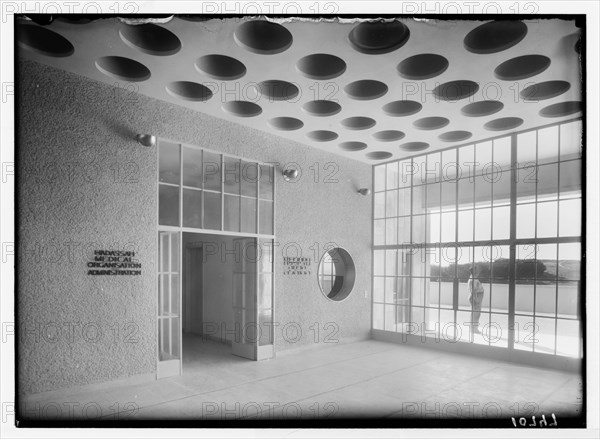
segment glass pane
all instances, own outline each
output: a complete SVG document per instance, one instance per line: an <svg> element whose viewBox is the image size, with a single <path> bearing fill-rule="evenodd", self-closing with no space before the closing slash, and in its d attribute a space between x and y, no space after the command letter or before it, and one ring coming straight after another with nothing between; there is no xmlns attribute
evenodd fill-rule
<svg viewBox="0 0 600 439"><path fill-rule="evenodd" d="M412 243L421 243L425 242L426 224L427 215L418 215L412 217Z"/></svg>
<svg viewBox="0 0 600 439"><path fill-rule="evenodd" d="M447 180L456 181L459 170L457 160L457 149L449 149L451 150L442 151L441 155L442 161L442 179Z"/></svg>
<svg viewBox="0 0 600 439"><path fill-rule="evenodd" d="M256 233L256 218L257 200L252 198L246 198L242 197L241 200L241 232Z"/></svg>
<svg viewBox="0 0 600 439"><path fill-rule="evenodd" d="M172 348L171 337L171 319L165 318L159 320L159 341L160 345L159 356L159 361L165 361L173 359L171 352Z"/></svg>
<svg viewBox="0 0 600 439"><path fill-rule="evenodd" d="M413 215L425 213L425 201L426 191L429 186L418 186L413 188L412 195L412 213ZM439 193L437 196L439 201Z"/></svg>
<svg viewBox="0 0 600 439"><path fill-rule="evenodd" d="M496 314L492 313L489 328L487 332L489 341L491 346L507 348L508 346L508 315L500 314Z"/></svg>
<svg viewBox="0 0 600 439"><path fill-rule="evenodd" d="M170 314L173 316L180 316L180 309L179 311L180 306L179 299L180 295L179 284L179 274L173 274L170 276L171 280L171 292L170 296L171 300L170 309Z"/></svg>
<svg viewBox="0 0 600 439"><path fill-rule="evenodd" d="M435 214L431 214L427 216L428 220L428 226L427 228L428 238L427 242L434 243L440 243L441 224L440 220L441 216L440 212Z"/></svg>
<svg viewBox="0 0 600 439"><path fill-rule="evenodd" d="M259 310L269 309L272 308L272 273L265 274L259 274L258 297L258 304Z"/></svg>
<svg viewBox="0 0 600 439"><path fill-rule="evenodd" d="M397 218L391 218L386 220L386 238L385 236L386 245L396 245L398 238L398 223Z"/></svg>
<svg viewBox="0 0 600 439"><path fill-rule="evenodd" d="M398 161L393 163L388 163L386 166L386 190L394 189L398 188Z"/></svg>
<svg viewBox="0 0 600 439"><path fill-rule="evenodd" d="M273 201L259 200L259 216L260 214L259 223L259 233L269 235L273 234Z"/></svg>
<svg viewBox="0 0 600 439"><path fill-rule="evenodd" d="M502 207L495 207L493 210L493 216L492 237L494 240L509 239L510 235L510 206L504 206Z"/></svg>
<svg viewBox="0 0 600 439"><path fill-rule="evenodd" d="M184 186L189 186L198 188L202 187L202 150L187 147L183 147L182 151L183 183Z"/></svg>
<svg viewBox="0 0 600 439"><path fill-rule="evenodd" d="M240 188L241 182L240 183L241 168L240 161L241 160L225 156L223 158L224 188L224 192L232 194L240 194Z"/></svg>
<svg viewBox="0 0 600 439"><path fill-rule="evenodd" d="M385 289L384 277L374 277L373 296L373 301L376 302L383 302L384 300L384 287Z"/></svg>
<svg viewBox="0 0 600 439"><path fill-rule="evenodd" d="M394 276L398 274L398 250L386 250L386 259L385 274L388 276Z"/></svg>
<svg viewBox="0 0 600 439"><path fill-rule="evenodd" d="M160 310L159 315L162 316L167 316L170 312L169 308L170 302L170 275L166 274L162 274L164 275L160 275L161 284L161 288L159 310Z"/></svg>
<svg viewBox="0 0 600 439"><path fill-rule="evenodd" d="M456 211L450 211L448 212L442 212L441 217L441 242L454 242L456 235Z"/></svg>
<svg viewBox="0 0 600 439"><path fill-rule="evenodd" d="M560 125L560 156L561 160L566 160L574 158L581 158L582 136L582 121L575 121L570 123Z"/></svg>
<svg viewBox="0 0 600 439"><path fill-rule="evenodd" d="M183 227L202 228L202 191L198 190L187 189L183 188Z"/></svg>
<svg viewBox="0 0 600 439"><path fill-rule="evenodd" d="M492 185L493 195L493 205L506 205L510 203L511 181L511 173L510 169L502 169L494 176Z"/></svg>
<svg viewBox="0 0 600 439"><path fill-rule="evenodd" d="M536 332L535 337L537 341L534 346L534 351L553 355L555 352L555 319L537 317L535 320Z"/></svg>
<svg viewBox="0 0 600 439"><path fill-rule="evenodd" d="M561 200L559 206L559 236L563 237L568 236L580 236L582 227L582 200L579 198L576 199L566 200Z"/></svg>
<svg viewBox="0 0 600 439"><path fill-rule="evenodd" d="M454 311L440 310L440 326L441 338L448 341L454 340L455 334L456 325L454 321Z"/></svg>
<svg viewBox="0 0 600 439"><path fill-rule="evenodd" d="M399 187L410 187L412 182L412 175L414 171L412 165L412 163L410 159L399 162Z"/></svg>
<svg viewBox="0 0 600 439"><path fill-rule="evenodd" d="M398 282L396 277L385 277L385 289L384 302L386 303L395 304L396 302Z"/></svg>
<svg viewBox="0 0 600 439"><path fill-rule="evenodd" d="M417 157L413 158L413 168L412 166L413 174L413 185L419 185L425 183L426 179L426 161L427 157L424 155Z"/></svg>
<svg viewBox="0 0 600 439"><path fill-rule="evenodd" d="M491 239L491 208L485 208L481 209L475 209L475 235L474 239L477 241L486 241Z"/></svg>
<svg viewBox="0 0 600 439"><path fill-rule="evenodd" d="M374 193L374 218L383 218L385 215L385 201L386 193L384 192Z"/></svg>
<svg viewBox="0 0 600 439"><path fill-rule="evenodd" d="M224 195L224 230L229 231L240 232L240 197L231 195Z"/></svg>
<svg viewBox="0 0 600 439"><path fill-rule="evenodd" d="M171 237L170 241L171 243L171 249L170 251L171 255L170 269L171 273L180 273L179 260L180 253L179 244L179 233L175 232L170 233Z"/></svg>
<svg viewBox="0 0 600 439"><path fill-rule="evenodd" d="M558 164L555 163L538 167L537 174L537 187L538 201L557 199L558 195Z"/></svg>
<svg viewBox="0 0 600 439"><path fill-rule="evenodd" d="M395 317L396 310L396 306L392 304L386 304L385 307L385 330L390 331L396 331L396 315Z"/></svg>
<svg viewBox="0 0 600 439"><path fill-rule="evenodd" d="M221 230L221 193L204 192L204 229L210 229Z"/></svg>
<svg viewBox="0 0 600 439"><path fill-rule="evenodd" d="M534 310L533 304L534 300L534 284L529 284L517 283L515 286L515 312L521 314L533 314Z"/></svg>
<svg viewBox="0 0 600 439"><path fill-rule="evenodd" d="M558 202L545 202L537 204L537 237L557 237L558 219Z"/></svg>
<svg viewBox="0 0 600 439"><path fill-rule="evenodd" d="M582 165L581 160L574 160L560 163L559 167L560 171L560 197L562 198L581 197L582 175Z"/></svg>
<svg viewBox="0 0 600 439"><path fill-rule="evenodd" d="M422 306L426 303L424 302L425 292L425 278L412 278L411 298L411 302L412 306Z"/></svg>
<svg viewBox="0 0 600 439"><path fill-rule="evenodd" d="M458 201L459 209L469 209L473 208L474 200L474 190L475 188L473 179L462 179L458 181Z"/></svg>
<svg viewBox="0 0 600 439"><path fill-rule="evenodd" d="M274 185L274 170L273 166L265 165L260 165L259 198L271 200L273 199Z"/></svg>
<svg viewBox="0 0 600 439"><path fill-rule="evenodd" d="M374 220L374 245L384 245L385 243L385 219L380 219L382 220Z"/></svg>
<svg viewBox="0 0 600 439"><path fill-rule="evenodd" d="M536 131L531 131L517 135L517 166L519 167L528 166L536 163Z"/></svg>
<svg viewBox="0 0 600 439"><path fill-rule="evenodd" d="M426 186L427 190L427 207L430 209L438 209L441 205L441 197L440 199L441 193L440 191L441 187L441 183L433 183L435 184L430 184ZM413 210L413 214L415 213Z"/></svg>
<svg viewBox="0 0 600 439"><path fill-rule="evenodd" d="M580 357L579 350L581 342L580 333L580 321L561 320L557 320L557 327L556 354L559 355L574 357Z"/></svg>
<svg viewBox="0 0 600 439"><path fill-rule="evenodd" d="M374 167L374 191L376 192L385 190L385 179L386 165L384 164L385 165L381 165Z"/></svg>
<svg viewBox="0 0 600 439"><path fill-rule="evenodd" d="M264 309L259 311L259 346L269 345L273 344L273 334L272 309Z"/></svg>
<svg viewBox="0 0 600 439"><path fill-rule="evenodd" d="M516 230L517 238L531 238L535 236L535 204L524 204L516 206Z"/></svg>
<svg viewBox="0 0 600 439"><path fill-rule="evenodd" d="M410 242L411 238L411 217L398 218L398 240L399 244L405 244Z"/></svg>
<svg viewBox="0 0 600 439"><path fill-rule="evenodd" d="M460 168L462 178L473 177L474 173L475 165L475 145L468 145L458 149L458 157Z"/></svg>
<svg viewBox="0 0 600 439"><path fill-rule="evenodd" d="M400 189L398 193L398 212L400 216L411 215L411 191L410 187L405 189Z"/></svg>
<svg viewBox="0 0 600 439"><path fill-rule="evenodd" d="M457 183L455 182L446 181L441 184L441 206L445 208L456 209L456 202L457 196L456 192L457 188Z"/></svg>
<svg viewBox="0 0 600 439"><path fill-rule="evenodd" d="M516 245L515 275L518 283L533 283L533 280L536 276L537 269L536 268L536 258L537 246L534 244Z"/></svg>
<svg viewBox="0 0 600 439"><path fill-rule="evenodd" d="M458 241L473 241L474 231L473 229L474 225L474 210L462 210L458 212Z"/></svg>
<svg viewBox="0 0 600 439"><path fill-rule="evenodd" d="M221 155L206 151L204 151L203 156L203 163L204 185L205 189L217 191L221 191Z"/></svg>
<svg viewBox="0 0 600 439"><path fill-rule="evenodd" d="M259 172L258 163L247 162L242 160L241 163L241 194L245 196L253 197L257 198L257 188Z"/></svg>
<svg viewBox="0 0 600 439"><path fill-rule="evenodd" d="M558 275L561 280L580 280L581 276L581 243L562 243L558 245Z"/></svg>
<svg viewBox="0 0 600 439"><path fill-rule="evenodd" d="M476 150L475 152L477 165L476 170L476 174L489 173L493 166L492 151L492 141L488 141L486 142L476 144Z"/></svg>
<svg viewBox="0 0 600 439"><path fill-rule="evenodd" d="M159 184L159 225L179 226L179 187L168 186Z"/></svg>
<svg viewBox="0 0 600 439"><path fill-rule="evenodd" d="M426 180L428 182L439 182L441 179L441 153L431 153L427 155L427 160L425 172Z"/></svg>
<svg viewBox="0 0 600 439"><path fill-rule="evenodd" d="M514 337L515 341L514 348L518 350L533 352L534 341L536 333L533 316L527 316L515 315L514 320Z"/></svg>
<svg viewBox="0 0 600 439"><path fill-rule="evenodd" d="M540 164L554 162L558 161L559 152L558 147L559 135L558 130L558 126L553 126L549 127L538 129L538 165Z"/></svg>
<svg viewBox="0 0 600 439"><path fill-rule="evenodd" d="M170 262L169 257L169 232L159 232L159 249L160 257L161 261L159 270L162 272L169 272L169 266Z"/></svg>
<svg viewBox="0 0 600 439"><path fill-rule="evenodd" d="M273 241L269 239L268 240L262 239L260 241L259 265L258 270L264 273L273 271L273 263L274 259L273 250ZM248 258L252 259L256 256L250 252L252 245L254 245L254 239L246 247L245 254L248 255Z"/></svg>
<svg viewBox="0 0 600 439"><path fill-rule="evenodd" d="M159 143L159 181L162 182L180 185L180 146L174 143L162 140Z"/></svg>
<svg viewBox="0 0 600 439"><path fill-rule="evenodd" d="M475 206L487 206L491 204L492 198L492 184L491 179L486 175L475 177Z"/></svg>
<svg viewBox="0 0 600 439"><path fill-rule="evenodd" d="M494 163L498 166L503 169L509 169L511 165L511 138L512 137L508 136L493 140L493 145Z"/></svg>
<svg viewBox="0 0 600 439"><path fill-rule="evenodd" d="M384 305L382 304L373 304L373 328L376 329L383 330L384 328Z"/></svg>
<svg viewBox="0 0 600 439"><path fill-rule="evenodd" d="M556 283L539 279L536 280L535 295L535 314L538 316L551 317L555 317L556 309L556 296L557 288Z"/></svg>
<svg viewBox="0 0 600 439"><path fill-rule="evenodd" d="M398 216L398 190L393 190L386 192L386 217L394 217Z"/></svg>

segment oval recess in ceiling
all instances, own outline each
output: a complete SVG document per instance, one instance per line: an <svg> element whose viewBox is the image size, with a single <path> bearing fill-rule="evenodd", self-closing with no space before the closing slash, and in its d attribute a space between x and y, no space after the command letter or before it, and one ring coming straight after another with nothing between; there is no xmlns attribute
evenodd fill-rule
<svg viewBox="0 0 600 439"><path fill-rule="evenodd" d="M424 130L434 130L442 128L446 126L450 123L449 119L442 117L426 117L414 121L413 124L417 129Z"/></svg>
<svg viewBox="0 0 600 439"><path fill-rule="evenodd" d="M341 106L337 102L326 100L315 100L313 101L309 101L302 105L302 108L305 112L314 116L318 116L323 117L335 115L341 111Z"/></svg>
<svg viewBox="0 0 600 439"><path fill-rule="evenodd" d="M438 137L441 141L448 142L456 142L466 140L472 137L472 133L468 131L460 130L452 131L440 134Z"/></svg>
<svg viewBox="0 0 600 439"><path fill-rule="evenodd" d="M253 53L269 55L280 53L288 49L292 45L293 39L292 34L283 26L279 24L262 20L246 21L239 25L234 32L234 39L238 45Z"/></svg>
<svg viewBox="0 0 600 439"><path fill-rule="evenodd" d="M461 109L461 113L465 116L472 117L478 117L487 116L498 112L503 109L504 105L501 101L489 100L485 100L468 104Z"/></svg>
<svg viewBox="0 0 600 439"><path fill-rule="evenodd" d="M480 54L488 54L500 52L516 45L527 35L528 28L523 22L514 20L501 20L499 21L494 21L483 24L477 27L468 33L464 39L464 45L467 50L473 53Z"/></svg>
<svg viewBox="0 0 600 439"><path fill-rule="evenodd" d="M334 140L338 138L338 134L332 131L324 130L315 130L317 131L312 131L307 133L306 135L309 139L320 142L325 142Z"/></svg>
<svg viewBox="0 0 600 439"><path fill-rule="evenodd" d="M235 58L229 56L217 54L209 54L196 59L195 66L198 71L216 79L225 80L233 80L241 78L245 75L247 70L244 64Z"/></svg>
<svg viewBox="0 0 600 439"><path fill-rule="evenodd" d="M275 117L268 121L269 125L276 129L284 131L290 131L297 130L303 127L304 123L299 119L291 117Z"/></svg>
<svg viewBox="0 0 600 439"><path fill-rule="evenodd" d="M261 94L269 99L269 100L278 101L290 100L299 95L299 88L295 85L289 82L280 80L268 80L258 83L258 88Z"/></svg>
<svg viewBox="0 0 600 439"><path fill-rule="evenodd" d="M510 129L515 128L523 124L523 119L516 117L505 117L497 119L487 122L484 126L484 128L491 131L501 131Z"/></svg>
<svg viewBox="0 0 600 439"><path fill-rule="evenodd" d="M348 142L343 142L338 145L340 149L341 149L345 151L358 151L363 150L367 148L367 144L363 142L355 141L346 141Z"/></svg>
<svg viewBox="0 0 600 439"><path fill-rule="evenodd" d="M225 102L222 106L223 110L227 112L236 116L243 117L252 117L260 115L262 112L262 108L258 105L252 102L244 101L231 101Z"/></svg>
<svg viewBox="0 0 600 439"><path fill-rule="evenodd" d="M298 70L305 76L311 79L320 80L332 79L341 75L346 71L346 64L343 59L333 55L321 53L317 53L303 57L296 64Z"/></svg>
<svg viewBox="0 0 600 439"><path fill-rule="evenodd" d="M175 81L168 84L166 87L167 92L171 95L175 97L190 101L207 101L212 97L213 93L208 87L198 83L187 81Z"/></svg>
<svg viewBox="0 0 600 439"><path fill-rule="evenodd" d="M510 59L498 65L494 71L495 76L499 79L504 80L520 80L532 77L541 73L547 69L550 66L551 62L550 58L542 55L524 55Z"/></svg>
<svg viewBox="0 0 600 439"><path fill-rule="evenodd" d="M407 58L398 64L397 69L401 77L408 79L423 80L432 78L441 74L447 70L449 63L447 59L440 55L427 53L425 54L419 54Z"/></svg>
<svg viewBox="0 0 600 439"><path fill-rule="evenodd" d="M526 101L536 101L549 99L561 95L570 89L570 82L559 80L554 80L552 81L548 81L537 83L527 87L520 92L520 96Z"/></svg>
<svg viewBox="0 0 600 439"><path fill-rule="evenodd" d="M392 153L384 151L374 151L366 154L366 157L372 160L382 160L387 159L392 157Z"/></svg>
<svg viewBox="0 0 600 439"><path fill-rule="evenodd" d="M435 96L444 101L457 101L472 96L479 90L479 86L476 82L468 80L454 80L456 81L451 81L441 84L434 88L433 92Z"/></svg>
<svg viewBox="0 0 600 439"><path fill-rule="evenodd" d="M107 75L120 80L136 82L147 80L151 75L150 70L144 65L132 59L118 56L104 56L96 60L95 64L99 71Z"/></svg>
<svg viewBox="0 0 600 439"><path fill-rule="evenodd" d="M351 98L358 100L369 100L378 98L386 94L388 90L388 86L383 82L375 80L359 80L346 85L344 88L345 93Z"/></svg>
<svg viewBox="0 0 600 439"><path fill-rule="evenodd" d="M405 137L405 133L401 131L395 130L385 130L374 133L373 136L374 138L380 141L388 142L400 140Z"/></svg>
<svg viewBox="0 0 600 439"><path fill-rule="evenodd" d="M568 101L564 102L561 102L550 105L543 108L539 111L540 116L547 117L561 117L570 115L578 113L582 111L583 107L582 102L578 101Z"/></svg>
<svg viewBox="0 0 600 439"><path fill-rule="evenodd" d="M47 28L35 25L21 24L16 27L17 37L17 42L23 47L43 55L54 57L66 57L74 54L74 47L71 42L61 35Z"/></svg>
<svg viewBox="0 0 600 439"><path fill-rule="evenodd" d="M408 40L410 36L410 32L407 26L403 23L397 20L385 22L381 21L363 22L355 26L350 32L348 36L351 46L356 50L365 54L383 54L396 50L404 45Z"/></svg>
<svg viewBox="0 0 600 439"><path fill-rule="evenodd" d="M123 24L119 31L119 35L125 44L142 52L147 54L159 56L165 56L172 55L178 52L182 47L181 42L175 34L168 30L155 24L148 23L139 25L129 25Z"/></svg>
<svg viewBox="0 0 600 439"><path fill-rule="evenodd" d="M415 141L413 142L409 142L399 145L399 148L405 151L421 151L426 149L430 146L428 143L424 142Z"/></svg>
<svg viewBox="0 0 600 439"><path fill-rule="evenodd" d="M375 126L376 122L373 118L358 116L356 117L352 117L346 118L341 121L341 125L348 129L355 130L361 130L368 129Z"/></svg>
<svg viewBox="0 0 600 439"><path fill-rule="evenodd" d="M385 113L390 116L397 117L409 116L418 113L422 109L422 105L418 102L409 100L397 100L384 105L382 108Z"/></svg>

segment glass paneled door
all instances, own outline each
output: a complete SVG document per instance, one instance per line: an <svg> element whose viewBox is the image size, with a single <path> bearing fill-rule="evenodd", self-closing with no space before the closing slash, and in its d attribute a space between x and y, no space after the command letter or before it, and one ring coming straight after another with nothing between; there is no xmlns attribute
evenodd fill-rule
<svg viewBox="0 0 600 439"><path fill-rule="evenodd" d="M181 313L180 262L180 232L159 231L159 236L158 302L158 357L157 378L160 379L181 374Z"/></svg>
<svg viewBox="0 0 600 439"><path fill-rule="evenodd" d="M233 279L233 305L235 334L232 343L232 354L253 360L259 360L272 358L274 353L273 344L273 264L272 255L273 241L269 239L241 238L233 240L236 250L236 258Z"/></svg>

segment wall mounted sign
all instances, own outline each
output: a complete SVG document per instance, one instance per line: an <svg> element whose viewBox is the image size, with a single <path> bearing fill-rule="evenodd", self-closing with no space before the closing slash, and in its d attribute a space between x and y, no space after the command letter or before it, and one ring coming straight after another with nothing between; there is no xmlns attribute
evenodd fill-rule
<svg viewBox="0 0 600 439"><path fill-rule="evenodd" d="M311 270L312 260L308 257L283 257L283 263L285 268L283 272L284 275L311 275L312 271Z"/></svg>
<svg viewBox="0 0 600 439"><path fill-rule="evenodd" d="M88 271L87 275L141 275L142 264L135 258L135 251L109 250L94 250L93 259L87 262Z"/></svg>

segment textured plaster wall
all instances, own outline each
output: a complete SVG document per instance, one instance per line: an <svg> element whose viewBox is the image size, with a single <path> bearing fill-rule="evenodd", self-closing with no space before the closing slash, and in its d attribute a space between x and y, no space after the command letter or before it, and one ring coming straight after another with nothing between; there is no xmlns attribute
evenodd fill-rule
<svg viewBox="0 0 600 439"><path fill-rule="evenodd" d="M32 393L156 371L156 334L157 164L156 149L140 147L133 139L138 131L265 162L296 163L303 171L295 183L276 178L276 194L275 324L276 352L317 344L327 346L326 342L370 337L371 198L358 195L355 189L371 185L371 167L194 111L136 94L125 83L112 87L30 61L20 60L16 68L19 85L17 108L18 204L18 321L20 329L18 385L21 392ZM354 258L358 275L353 293L344 302L331 302L320 293L316 277L318 262L325 244L332 242L345 247ZM143 266L141 276L86 276L86 263L94 249L119 248L134 247ZM283 248L293 257L298 250L312 259L311 275L284 275Z"/></svg>

